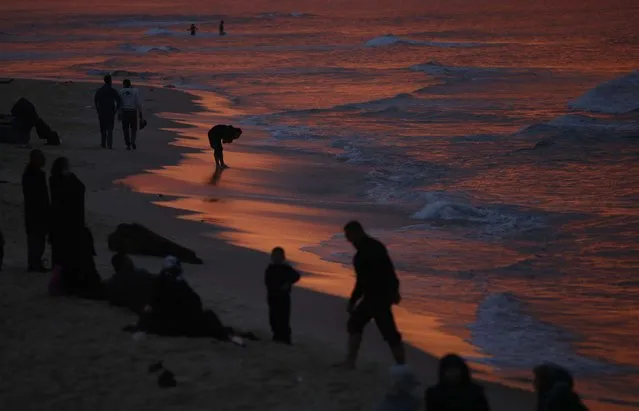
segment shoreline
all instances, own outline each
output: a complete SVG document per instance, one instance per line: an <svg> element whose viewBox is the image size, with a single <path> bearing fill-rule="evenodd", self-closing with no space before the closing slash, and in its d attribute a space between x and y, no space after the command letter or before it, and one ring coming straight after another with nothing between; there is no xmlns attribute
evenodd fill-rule
<svg viewBox="0 0 639 411"><path fill-rule="evenodd" d="M94 231L99 256L96 262L103 278L107 278L108 264L104 261L109 254L105 249L106 238L99 239L99 233L114 229L117 222L131 222L130 218L196 251L206 261L204 266L186 266L186 276L202 297L205 304L213 306L225 322L235 326L264 330L266 325L263 291L261 285L261 274L267 260L264 253L233 245L217 237L203 243L201 236L221 231L221 227L190 220L196 219L198 215L159 204L167 200L123 188L120 179L146 171L161 169L181 163L188 152L197 153L197 148L176 147L176 139L183 138L172 130L186 128L183 123L167 120L154 112L152 128L139 136L140 142L159 125L161 140L156 140L152 148L141 144L139 151L131 154L144 159L135 166L125 166L104 175L85 177L84 173L93 174L91 167L104 166L104 155L99 154L94 163L87 162L76 168L81 179L86 182L94 178L99 180L97 187L87 184L87 204L90 226ZM293 327L295 335L301 336L301 343L295 350L308 350L318 352L317 347L326 343L335 360L341 359L343 344L346 339L344 304L340 298L298 287L294 293ZM374 331L368 331L362 354L362 370L376 375L374 379L377 384L384 382L386 373L381 365L382 361L390 366L390 353ZM514 409L507 404L516 404L517 409L533 409L534 400L532 393L507 387L501 384L485 383L490 400L496 410ZM436 373L436 359L428 354L411 347L408 354L409 362L417 374L430 384ZM187 91L143 88L143 97L161 90L165 93L186 96L188 112L196 112L201 106L193 95ZM86 146L68 146L62 131L63 145L50 151L63 153L68 148L90 152ZM160 260L147 258L135 258L146 268L156 270ZM16 250L21 247L7 238L7 249ZM91 118L83 125L96 128L92 109ZM27 150L10 148L11 154L28 154ZM12 86L0 86L6 88L25 82L35 85L38 81L17 80ZM19 168L8 173L12 180L22 172ZM20 261L20 252L5 263ZM2 273L3 278L13 272L6 268ZM56 125L44 114L44 118L57 130ZM95 132L91 138L98 142L99 133ZM147 148L155 152L150 156L145 154ZM72 87L73 83L62 82L62 86ZM236 273L250 273L251 279ZM168 344L179 339L169 339L163 342ZM523 408L521 403L527 403L531 407ZM118 139L120 133L116 131L114 139ZM72 167L78 162L71 158ZM41 280L47 276L34 275ZM6 169L0 166L3 177ZM69 300L72 305L80 300ZM162 109L162 113L174 112ZM172 150L166 150L165 145L170 146ZM317 306L324 307L321 313ZM371 393L378 392L369 387ZM328 362L326 372L330 373Z"/></svg>

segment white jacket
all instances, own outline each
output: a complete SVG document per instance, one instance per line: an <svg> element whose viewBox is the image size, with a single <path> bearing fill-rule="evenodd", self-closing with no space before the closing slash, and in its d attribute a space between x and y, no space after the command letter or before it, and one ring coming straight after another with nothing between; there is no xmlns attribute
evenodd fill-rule
<svg viewBox="0 0 639 411"><path fill-rule="evenodd" d="M119 91L122 101L122 110L131 111L136 110L142 113L142 106L138 91L136 88L124 88Z"/></svg>

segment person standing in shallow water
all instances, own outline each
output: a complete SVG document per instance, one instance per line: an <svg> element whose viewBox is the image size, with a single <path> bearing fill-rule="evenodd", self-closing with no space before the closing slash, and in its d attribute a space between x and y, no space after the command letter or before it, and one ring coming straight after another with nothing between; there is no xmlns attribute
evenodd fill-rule
<svg viewBox="0 0 639 411"><path fill-rule="evenodd" d="M94 105L98 113L101 136L101 147L113 149L113 132L116 114L120 111L122 102L120 95L112 86L112 76L108 74L104 76L104 85L96 91L94 98Z"/></svg>
<svg viewBox="0 0 639 411"><path fill-rule="evenodd" d="M46 248L46 237L49 232L50 218L50 206L49 195L46 178L46 174L42 169L46 163L45 155L39 150L32 150L30 154L30 158L22 177L22 187L24 199L25 225L27 237L28 257L28 270L34 272L44 272L48 271L44 266L42 262L42 258Z"/></svg>
<svg viewBox="0 0 639 411"><path fill-rule="evenodd" d="M224 25L225 26L224 20L221 20L219 24L219 35L222 36L226 35L225 29Z"/></svg>
<svg viewBox="0 0 639 411"><path fill-rule="evenodd" d="M350 315L347 326L349 335L347 359L341 366L351 369L355 367L362 339L363 330L370 320L374 319L380 332L390 347L396 364L405 364L405 353L402 337L397 328L391 307L400 302L399 281L396 275L394 267L386 248L381 242L367 235L360 223L356 221L350 221L344 228L346 238L357 250L353 260L356 277L356 283L348 303L347 310Z"/></svg>
<svg viewBox="0 0 639 411"><path fill-rule="evenodd" d="M195 36L198 30L197 26L195 24L191 24L188 30L189 31L191 36Z"/></svg>
<svg viewBox="0 0 639 411"><path fill-rule="evenodd" d="M426 400L426 411L490 411L490 406L485 396L483 388L472 380L471 372L465 361L460 357L453 354L449 354L442 358L439 365L439 380L437 384L427 389L425 398Z"/></svg>
<svg viewBox="0 0 639 411"><path fill-rule="evenodd" d="M131 81L128 79L123 80L123 88L120 92L120 96L122 100L121 112L120 117L122 124L124 137L127 150L137 150L137 144L138 118L141 125L144 121L141 100L138 90L132 87Z"/></svg>

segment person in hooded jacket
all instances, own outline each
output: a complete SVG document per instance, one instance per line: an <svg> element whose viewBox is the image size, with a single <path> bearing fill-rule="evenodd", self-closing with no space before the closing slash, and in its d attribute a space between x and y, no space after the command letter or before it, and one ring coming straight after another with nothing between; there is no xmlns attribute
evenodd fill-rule
<svg viewBox="0 0 639 411"><path fill-rule="evenodd" d="M535 367L534 372L534 385L538 398L537 407L537 411L588 411L588 409L582 402L578 394L573 391L574 385L574 379L570 372L561 366L552 363L548 363Z"/></svg>
<svg viewBox="0 0 639 411"><path fill-rule="evenodd" d="M456 354L449 354L442 358L439 365L439 382L426 390L426 411L491 411L482 387L474 382L472 378L470 369L464 360Z"/></svg>

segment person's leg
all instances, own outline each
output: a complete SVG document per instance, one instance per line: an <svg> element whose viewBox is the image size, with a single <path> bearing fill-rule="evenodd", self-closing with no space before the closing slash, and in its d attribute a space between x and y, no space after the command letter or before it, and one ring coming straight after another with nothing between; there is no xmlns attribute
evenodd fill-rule
<svg viewBox="0 0 639 411"><path fill-rule="evenodd" d="M277 304L274 298L270 297L268 299L269 323L272 333L273 339L275 340L277 336Z"/></svg>
<svg viewBox="0 0 639 411"><path fill-rule="evenodd" d="M106 126L106 144L109 149L113 149L113 134L115 122L115 113L113 113L109 115L108 120Z"/></svg>
<svg viewBox="0 0 639 411"><path fill-rule="evenodd" d="M134 150L137 148L136 142L137 142L138 120L138 115L137 111L134 111L131 120L131 145Z"/></svg>
<svg viewBox="0 0 639 411"><path fill-rule="evenodd" d="M130 134L130 116L128 111L124 111L122 114L122 124L123 132L125 143L127 149L130 149L131 145Z"/></svg>
<svg viewBox="0 0 639 411"><path fill-rule="evenodd" d="M98 113L100 130L101 138L101 146L102 148L106 148L107 142L107 123L106 116L102 113Z"/></svg>
<svg viewBox="0 0 639 411"><path fill-rule="evenodd" d="M347 350L347 356L346 361L342 364L347 368L354 369L356 364L362 340L363 331L368 322L372 319L374 314L372 310L372 306L367 301L363 300L351 313L347 326L349 335Z"/></svg>
<svg viewBox="0 0 639 411"><path fill-rule="evenodd" d="M291 311L291 300L290 295L287 295L285 299L283 299L282 304L282 330L284 341L288 344L292 344L292 332L290 323Z"/></svg>
<svg viewBox="0 0 639 411"><path fill-rule="evenodd" d="M383 337L389 345L393 356L396 363L400 365L405 364L406 361L405 356L405 351L401 335L397 328L393 314L391 305L382 305L375 308L375 321L379 330Z"/></svg>

